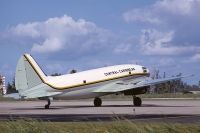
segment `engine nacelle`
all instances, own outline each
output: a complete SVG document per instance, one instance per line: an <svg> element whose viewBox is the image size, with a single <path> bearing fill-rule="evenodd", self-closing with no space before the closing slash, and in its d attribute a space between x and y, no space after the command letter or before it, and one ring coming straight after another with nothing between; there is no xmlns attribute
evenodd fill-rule
<svg viewBox="0 0 200 133"><path fill-rule="evenodd" d="M125 96L126 95L137 95L146 93L147 91L150 87L148 86L144 87L141 87L128 90L127 90L123 92Z"/></svg>

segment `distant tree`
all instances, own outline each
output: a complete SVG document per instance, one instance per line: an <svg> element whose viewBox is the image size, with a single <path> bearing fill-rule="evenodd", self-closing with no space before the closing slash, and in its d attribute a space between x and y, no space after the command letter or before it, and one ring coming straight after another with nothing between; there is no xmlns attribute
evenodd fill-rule
<svg viewBox="0 0 200 133"><path fill-rule="evenodd" d="M186 88L189 88L187 87L189 86L185 87L183 81L179 80L176 80L172 81L156 85L155 84L153 88L152 86L152 92L157 93L169 93L184 92L182 91ZM152 77L152 79L159 79L162 77L159 75L159 71L158 69L154 69ZM163 78L166 78L166 74L164 71ZM180 73L175 76L180 76L183 74L181 73ZM193 87L191 88L195 88L197 87ZM174 77L173 75L172 77Z"/></svg>
<svg viewBox="0 0 200 133"><path fill-rule="evenodd" d="M163 78L166 78L166 73L164 71Z"/></svg>
<svg viewBox="0 0 200 133"><path fill-rule="evenodd" d="M0 93L3 94L3 81L1 77L1 74L0 76L0 90L1 92Z"/></svg>
<svg viewBox="0 0 200 133"><path fill-rule="evenodd" d="M16 90L15 84L15 80L13 80L11 84L8 82L7 89L7 94L15 93L19 92Z"/></svg>
<svg viewBox="0 0 200 133"><path fill-rule="evenodd" d="M12 91L12 86L8 81L7 90L7 94L10 94Z"/></svg>
<svg viewBox="0 0 200 133"><path fill-rule="evenodd" d="M152 79L156 79L160 78L159 74L159 70L155 68L154 68L151 73L151 77Z"/></svg>
<svg viewBox="0 0 200 133"><path fill-rule="evenodd" d="M0 85L4 84L3 83L3 79L1 77L0 79ZM0 74L0 76L1 76L1 75Z"/></svg>
<svg viewBox="0 0 200 133"><path fill-rule="evenodd" d="M157 79L159 74L159 70L155 68L153 68L150 75L152 79ZM150 86L149 94L150 93L157 93L157 87L158 89L157 85L152 85L154 86Z"/></svg>
<svg viewBox="0 0 200 133"><path fill-rule="evenodd" d="M151 77L153 79L157 79L161 78L159 74L159 69L155 68L152 70ZM151 87L151 92L154 93L160 93L160 88L163 86L161 85L153 85L155 86Z"/></svg>
<svg viewBox="0 0 200 133"><path fill-rule="evenodd" d="M198 85L199 87L200 89L200 80Z"/></svg>

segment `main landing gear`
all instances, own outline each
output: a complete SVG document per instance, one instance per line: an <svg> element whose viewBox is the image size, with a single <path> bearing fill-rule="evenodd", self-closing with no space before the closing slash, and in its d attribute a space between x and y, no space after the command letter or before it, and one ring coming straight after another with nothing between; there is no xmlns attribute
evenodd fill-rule
<svg viewBox="0 0 200 133"><path fill-rule="evenodd" d="M136 106L141 106L142 105L142 101L140 97L137 97L133 95L133 105ZM102 104L102 100L98 97L97 96L94 100L94 106L96 107L100 107Z"/></svg>
<svg viewBox="0 0 200 133"><path fill-rule="evenodd" d="M51 105L51 101L48 97L47 102L49 102L45 105L45 109L49 109L50 103Z"/></svg>
<svg viewBox="0 0 200 133"><path fill-rule="evenodd" d="M102 100L99 98L97 96L94 100L94 106L96 107L100 107L102 104Z"/></svg>
<svg viewBox="0 0 200 133"><path fill-rule="evenodd" d="M136 106L141 106L142 102L141 98L139 97L137 97L133 95L133 105Z"/></svg>

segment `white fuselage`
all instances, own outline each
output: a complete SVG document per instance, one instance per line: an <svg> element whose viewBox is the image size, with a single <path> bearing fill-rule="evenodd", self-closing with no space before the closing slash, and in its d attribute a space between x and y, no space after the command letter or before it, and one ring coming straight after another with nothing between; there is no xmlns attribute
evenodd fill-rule
<svg viewBox="0 0 200 133"><path fill-rule="evenodd" d="M149 70L143 67L144 66L128 64L126 65L119 65L106 67L90 70L77 73L64 75L60 76L48 76L46 80L47 80L47 82L51 87L53 89L57 91L63 91L64 93L60 95L58 95L54 98L71 99L92 98L109 94L111 93L96 93L92 91L94 90L105 85L106 84L111 82L122 81L149 75Z"/></svg>

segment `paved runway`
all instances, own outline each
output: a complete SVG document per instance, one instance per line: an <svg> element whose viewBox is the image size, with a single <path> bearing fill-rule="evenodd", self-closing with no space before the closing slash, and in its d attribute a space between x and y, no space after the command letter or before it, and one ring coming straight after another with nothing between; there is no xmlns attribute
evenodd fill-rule
<svg viewBox="0 0 200 133"><path fill-rule="evenodd" d="M102 107L93 107L93 101L83 101L53 101L50 109L47 110L43 108L47 101L24 101L0 102L0 120L4 120L13 119L13 120L21 118L32 118L47 121L68 121L66 122L75 121L110 121L114 119L126 119L138 121L142 121L155 122L159 121L174 122L192 123L196 122L200 122L200 100L144 100L142 107L136 107L132 106L132 101L103 101Z"/></svg>

